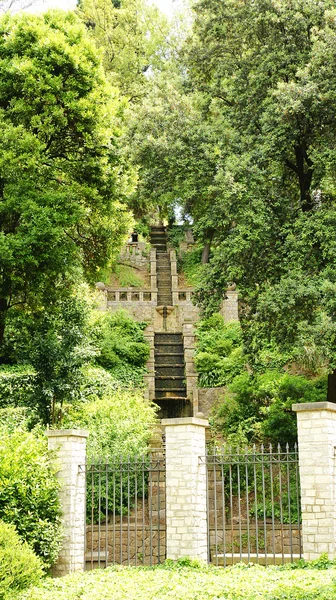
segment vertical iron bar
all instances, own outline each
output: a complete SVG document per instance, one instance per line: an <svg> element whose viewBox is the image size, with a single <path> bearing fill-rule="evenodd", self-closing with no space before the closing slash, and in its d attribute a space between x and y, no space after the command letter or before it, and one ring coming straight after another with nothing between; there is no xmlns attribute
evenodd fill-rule
<svg viewBox="0 0 336 600"><path fill-rule="evenodd" d="M149 492L150 516L149 514L150 522L150 566L152 566L152 454L150 454L149 459L149 479L150 481Z"/></svg>
<svg viewBox="0 0 336 600"><path fill-rule="evenodd" d="M255 516L255 524L256 546L256 559L258 564L259 562L259 542L258 535L259 537L258 518L258 503L257 484L256 461L257 460L256 453L256 447L257 446L253 445L253 464L254 486L254 494Z"/></svg>
<svg viewBox="0 0 336 600"><path fill-rule="evenodd" d="M271 507L272 529L272 535L273 555L273 559L274 565L276 564L276 560L275 553L276 555L275 544L275 527L274 504L274 493L273 470L273 448L271 443L269 447L270 465L270 479L271 501Z"/></svg>
<svg viewBox="0 0 336 600"><path fill-rule="evenodd" d="M248 560L248 564L250 561L250 521L249 500L249 483L248 466L249 468L248 459L248 451L246 447L245 450L245 471L246 493L246 511L247 533L247 540Z"/></svg>
<svg viewBox="0 0 336 600"><path fill-rule="evenodd" d="M142 556L143 566L145 563L145 463L144 456L142 456Z"/></svg>
<svg viewBox="0 0 336 600"><path fill-rule="evenodd" d="M98 470L98 568L100 568L100 554L101 534L101 468L102 466L101 459L99 459Z"/></svg>
<svg viewBox="0 0 336 600"><path fill-rule="evenodd" d="M240 478L240 449L238 446L237 451L237 467L238 489L238 509L239 531L239 543L240 561L242 561L242 539L241 518L241 499Z"/></svg>
<svg viewBox="0 0 336 600"><path fill-rule="evenodd" d="M85 489L85 494L84 515L84 568L86 571L86 565L87 545L87 494L87 464L84 465Z"/></svg>
<svg viewBox="0 0 336 600"><path fill-rule="evenodd" d="M127 478L127 561L128 567L130 564L130 470L131 466L130 461L130 456L128 456Z"/></svg>
<svg viewBox="0 0 336 600"><path fill-rule="evenodd" d="M106 462L105 469L106 467L105 476L106 480L105 481L105 493L106 497L105 514L105 528L106 526L105 533L105 567L107 567L108 563L108 467L109 469L108 461L108 457L106 457Z"/></svg>
<svg viewBox="0 0 336 600"><path fill-rule="evenodd" d="M221 462L221 474L222 480L221 484L222 498L222 515L223 537L223 557L224 567L226 567L226 516L225 512L226 512L225 489L225 483L224 460L223 453L222 451Z"/></svg>
<svg viewBox="0 0 336 600"><path fill-rule="evenodd" d="M113 479L112 483L113 487L113 537L113 564L117 563L116 562L116 463L114 458L113 463Z"/></svg>
<svg viewBox="0 0 336 600"><path fill-rule="evenodd" d="M210 509L209 488L209 468L210 464L209 461L211 460L207 453L207 449L206 452L205 458L206 472L206 493L207 515L207 533L208 555L208 562L210 563L211 559L210 550Z"/></svg>
<svg viewBox="0 0 336 600"><path fill-rule="evenodd" d="M134 523L135 529L135 566L137 566L137 562L138 542L138 530L137 515L138 507L137 503L138 495L138 468L137 457L135 457L135 479L134 483L135 487L135 525Z"/></svg>
<svg viewBox="0 0 336 600"><path fill-rule="evenodd" d="M93 570L93 533L94 513L94 465L92 465L91 468L91 475L92 473L91 482L91 570Z"/></svg>
<svg viewBox="0 0 336 600"><path fill-rule="evenodd" d="M265 460L264 447L262 443L261 448L261 458L262 480L262 490L263 512L263 519L264 541L265 564L266 567L267 565L267 541L266 518L266 503L265 480Z"/></svg>
<svg viewBox="0 0 336 600"><path fill-rule="evenodd" d="M234 563L234 535L233 514L233 498L232 465L232 447L230 447L229 450L229 481L230 503L230 508L231 530L231 546L232 562L232 566Z"/></svg>
<svg viewBox="0 0 336 600"><path fill-rule="evenodd" d="M283 519L283 515L282 494L282 465L281 448L279 443L278 446L278 453L279 475L279 501L280 515L281 537L281 544L282 560L282 564L284 564L284 540Z"/></svg>
<svg viewBox="0 0 336 600"><path fill-rule="evenodd" d="M302 559L301 540L301 501L300 488L299 469L299 465L298 448L296 443L294 448L295 454L295 472L296 494L297 507L298 517L298 528L299 550L299 555Z"/></svg>
<svg viewBox="0 0 336 600"><path fill-rule="evenodd" d="M290 548L291 562L293 562L293 542L292 529L291 506L291 502L290 479L290 471L289 467L290 461L289 446L287 442L286 447L286 460L287 482L287 487L288 509L289 530L290 538Z"/></svg>
<svg viewBox="0 0 336 600"><path fill-rule="evenodd" d="M215 544L216 566L218 566L218 544L217 527L218 523L217 516L217 479L216 475L217 461L216 448L214 451L214 460L213 464L214 466L213 470L214 500L214 516L215 538Z"/></svg>
<svg viewBox="0 0 336 600"><path fill-rule="evenodd" d="M122 531L123 523L123 471L123 466L122 455L120 458L120 563L122 566L123 562L123 529Z"/></svg>
<svg viewBox="0 0 336 600"><path fill-rule="evenodd" d="M158 461L156 466L157 470L158 479L157 504L157 508L158 520L157 524L158 530L158 548L157 552L158 552L157 562L159 565L161 561L160 558L160 536L161 532L160 527L160 478L161 480L160 464Z"/></svg>

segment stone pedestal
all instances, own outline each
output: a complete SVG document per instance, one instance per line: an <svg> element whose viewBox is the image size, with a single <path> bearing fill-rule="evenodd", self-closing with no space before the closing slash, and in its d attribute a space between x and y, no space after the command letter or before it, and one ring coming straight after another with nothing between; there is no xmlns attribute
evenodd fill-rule
<svg viewBox="0 0 336 600"><path fill-rule="evenodd" d="M336 483L335 460L336 434L336 405L329 402L294 404L292 408L297 414L298 425L299 459L301 491L303 556L307 560L313 560L317 558L323 553L327 553L330 559L334 559L336 555Z"/></svg>
<svg viewBox="0 0 336 600"><path fill-rule="evenodd" d="M204 419L191 417L189 418L165 419L161 422L165 428L166 442L166 515L167 537L167 558L175 560L182 557L193 557L208 561L207 526L206 467L204 460L205 454L205 432L209 422Z"/></svg>
<svg viewBox="0 0 336 600"><path fill-rule="evenodd" d="M89 434L85 431L75 430L48 430L47 433L49 449L55 451L55 462L58 468L57 476L60 483L60 494L64 535L63 545L57 561L52 570L53 576L62 576L77 571L84 571L85 539L85 509L86 501L85 478L85 470L80 471L78 466L86 464L86 440Z"/></svg>

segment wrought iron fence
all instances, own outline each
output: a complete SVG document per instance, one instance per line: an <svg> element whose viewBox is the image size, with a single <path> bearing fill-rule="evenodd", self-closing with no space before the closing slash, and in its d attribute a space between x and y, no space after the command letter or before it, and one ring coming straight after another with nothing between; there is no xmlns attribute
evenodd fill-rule
<svg viewBox="0 0 336 600"><path fill-rule="evenodd" d="M287 444L284 450L279 445L274 449L271 444L267 449L265 446L241 449L224 448L201 459L206 461L207 468L208 537L209 555L213 563L224 566L238 562L256 562L260 564L284 564L302 557L301 540L300 489L298 451L296 446L291 450Z"/></svg>
<svg viewBox="0 0 336 600"><path fill-rule="evenodd" d="M86 568L104 567L110 564L145 565L158 564L166 559L166 523L165 462L162 456L149 455L131 460L120 458L105 462L97 462L80 467L86 474Z"/></svg>

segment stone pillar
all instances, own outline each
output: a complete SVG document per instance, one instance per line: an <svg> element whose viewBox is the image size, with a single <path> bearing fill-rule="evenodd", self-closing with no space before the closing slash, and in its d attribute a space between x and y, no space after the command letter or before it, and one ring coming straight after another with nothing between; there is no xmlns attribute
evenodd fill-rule
<svg viewBox="0 0 336 600"><path fill-rule="evenodd" d="M175 560L181 557L193 557L208 561L207 524L207 505L205 451L205 431L208 426L208 421L202 418L188 417L190 418L163 419L161 424L165 427L166 443L166 508L167 558Z"/></svg>
<svg viewBox="0 0 336 600"><path fill-rule="evenodd" d="M146 388L145 392L146 398L150 400L154 400L155 396L155 367L154 344L154 329L153 325L148 325L144 332L144 336L145 340L149 343L150 349L150 355L146 365L147 372L144 376L144 380L146 384Z"/></svg>
<svg viewBox="0 0 336 600"><path fill-rule="evenodd" d="M63 545L57 561L52 570L53 576L60 576L77 571L84 571L85 561L85 505L86 501L85 478L85 472L79 470L79 465L84 465L86 461L86 440L89 434L85 431L77 430L49 430L47 433L49 449L56 452L55 461L58 470L57 474L60 484L60 494L64 535Z"/></svg>
<svg viewBox="0 0 336 600"><path fill-rule="evenodd" d="M222 303L221 313L226 323L239 321L238 310L238 292L234 290L227 290L225 296L226 296Z"/></svg>
<svg viewBox="0 0 336 600"><path fill-rule="evenodd" d="M299 462L301 490L302 530L303 553L305 560L313 560L317 558L323 553L327 553L330 559L334 559L336 555L336 484L335 461L336 431L336 405L328 402L320 402L318 403L310 403L294 404L292 408L297 414L299 451Z"/></svg>
<svg viewBox="0 0 336 600"><path fill-rule="evenodd" d="M190 321L185 320L183 324L182 329L184 351L185 367L186 381L187 395L188 399L192 401L193 415L196 416L198 409L198 377L193 358L195 349L195 341L194 324Z"/></svg>

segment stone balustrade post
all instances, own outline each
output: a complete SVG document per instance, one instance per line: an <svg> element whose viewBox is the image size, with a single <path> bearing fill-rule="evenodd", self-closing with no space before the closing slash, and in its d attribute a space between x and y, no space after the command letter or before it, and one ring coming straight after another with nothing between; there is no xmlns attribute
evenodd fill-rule
<svg viewBox="0 0 336 600"><path fill-rule="evenodd" d="M85 565L85 518L86 496L85 471L79 471L79 466L86 463L86 442L89 432L78 430L49 430L47 433L49 449L55 452L55 462L58 469L57 476L60 483L60 496L62 512L62 521L64 534L63 543L58 559L52 570L53 576L62 576L77 571L84 571Z"/></svg>
<svg viewBox="0 0 336 600"><path fill-rule="evenodd" d="M207 500L205 452L205 432L209 422L202 418L189 417L187 418L165 419L161 423L165 427L166 445L166 521L167 543L167 558L175 560L182 557L193 557L208 561L207 522Z"/></svg>
<svg viewBox="0 0 336 600"><path fill-rule="evenodd" d="M310 403L294 404L292 408L297 414L299 453L299 463L301 491L302 531L303 555L306 560L313 560L317 558L323 553L327 553L330 559L334 559L336 555L336 467L335 459L336 437L336 405L328 402L320 402L318 403Z"/></svg>

